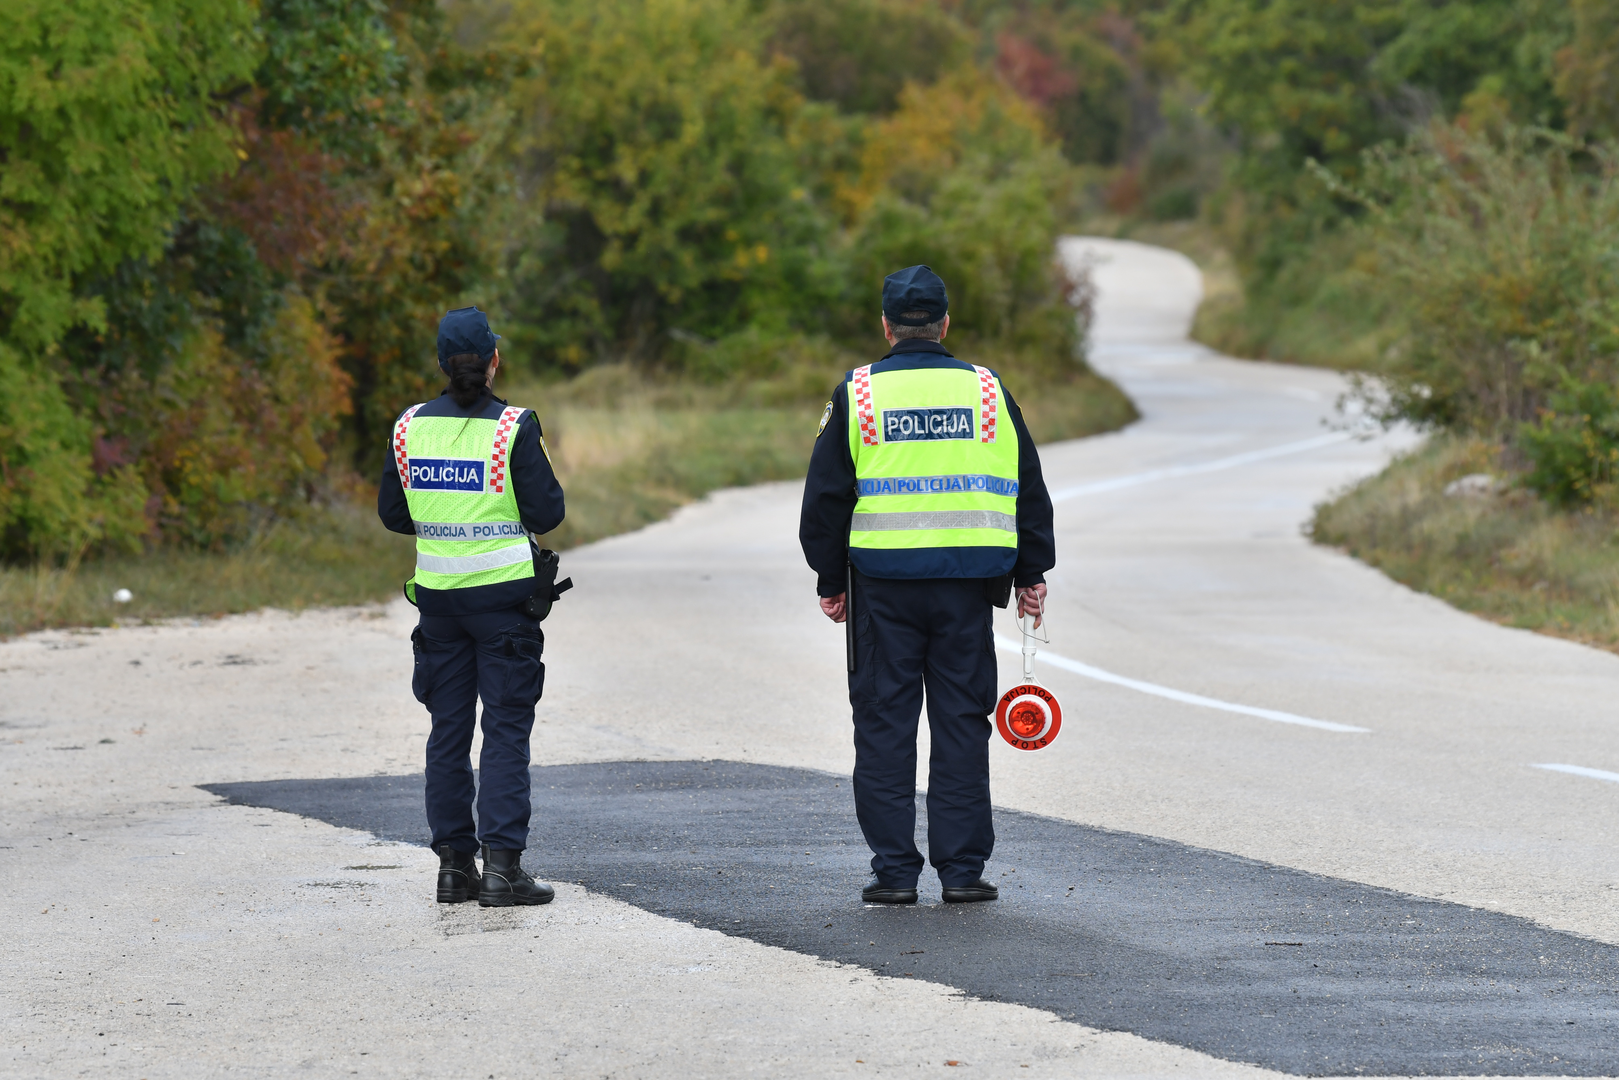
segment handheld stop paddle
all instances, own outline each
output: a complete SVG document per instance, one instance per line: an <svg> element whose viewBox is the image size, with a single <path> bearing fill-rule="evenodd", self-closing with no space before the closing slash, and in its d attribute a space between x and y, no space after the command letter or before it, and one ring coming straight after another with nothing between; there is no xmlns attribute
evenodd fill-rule
<svg viewBox="0 0 1619 1080"><path fill-rule="evenodd" d="M1027 622L1031 617L1020 613L1018 621L1022 634L1023 682L1011 688L1000 697L996 709L996 727L1004 740L1018 750L1035 751L1048 747L1060 732L1062 718L1060 705L1054 695L1035 681L1033 663L1038 641Z"/></svg>

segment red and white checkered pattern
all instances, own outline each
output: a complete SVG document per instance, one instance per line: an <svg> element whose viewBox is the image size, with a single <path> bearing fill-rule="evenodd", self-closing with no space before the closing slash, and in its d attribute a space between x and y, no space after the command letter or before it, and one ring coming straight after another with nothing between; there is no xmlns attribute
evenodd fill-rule
<svg viewBox="0 0 1619 1080"><path fill-rule="evenodd" d="M862 445L874 447L878 445L878 433L873 411L870 379L871 365L867 365L854 370L851 391L851 404L854 408L862 440Z"/></svg>
<svg viewBox="0 0 1619 1080"><path fill-rule="evenodd" d="M509 445L512 434L521 416L526 410L516 407L506 407L497 422L491 453L491 463L489 471L489 490L496 493L503 493L509 457Z"/></svg>
<svg viewBox="0 0 1619 1080"><path fill-rule="evenodd" d="M986 443L996 442L996 426L998 407L998 394L993 374L986 368L974 365L979 376L981 392L980 441Z"/></svg>
<svg viewBox="0 0 1619 1080"><path fill-rule="evenodd" d="M407 447L407 429L412 418L425 403L417 403L404 412L397 421L393 435L393 451L402 486L407 491L410 486Z"/></svg>

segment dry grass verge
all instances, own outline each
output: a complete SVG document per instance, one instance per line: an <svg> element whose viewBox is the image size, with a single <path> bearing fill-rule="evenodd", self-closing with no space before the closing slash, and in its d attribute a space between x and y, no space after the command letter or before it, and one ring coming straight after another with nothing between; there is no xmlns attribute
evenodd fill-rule
<svg viewBox="0 0 1619 1080"><path fill-rule="evenodd" d="M1494 445L1477 439L1437 436L1423 448L1394 462L1386 470L1319 507L1311 527L1314 540L1341 548L1410 587L1432 594L1459 608L1497 622L1619 651L1619 514L1609 508L1560 513L1512 483ZM1463 477L1479 478L1458 486Z"/></svg>
<svg viewBox="0 0 1619 1080"><path fill-rule="evenodd" d="M0 638L49 627L118 625L179 616L216 616L268 607L289 609L370 602L394 596L414 563L414 541L379 528L372 505L346 501L311 510L302 520L280 522L237 550L223 552L159 549L140 557L87 561L71 567L0 568ZM118 589L129 589L134 599L121 605L112 598Z"/></svg>

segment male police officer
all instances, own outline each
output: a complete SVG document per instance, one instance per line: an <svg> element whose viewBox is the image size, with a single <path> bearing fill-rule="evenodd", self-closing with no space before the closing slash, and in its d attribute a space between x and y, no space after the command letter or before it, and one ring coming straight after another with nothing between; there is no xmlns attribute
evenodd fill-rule
<svg viewBox="0 0 1619 1080"><path fill-rule="evenodd" d="M535 881L520 865L530 822L529 740L544 676L541 627L522 609L536 588L528 533L548 533L564 520L564 496L549 462L540 426L532 411L508 406L489 389L501 359L485 314L471 307L449 311L439 323L438 361L451 383L438 399L408 408L394 424L378 499L378 514L389 530L417 535L417 569L405 592L420 609L420 622L412 637L415 654L414 692L432 714L432 728L426 748L426 809L434 849L441 857L437 897L442 904L475 899L482 906L535 905L552 900L552 887ZM477 829L473 817L474 780L469 758L478 697L484 704ZM485 862L480 876L474 857L481 840Z"/></svg>
<svg viewBox="0 0 1619 1080"><path fill-rule="evenodd" d="M1051 505L1037 455L1018 408L993 371L957 360L941 345L949 326L946 285L925 265L890 274L883 286L883 329L892 349L880 361L848 373L826 408L805 487L799 539L816 574L822 610L836 622L854 619L849 684L855 731L854 792L858 821L871 850L873 877L861 893L866 902L914 904L923 860L915 842L916 731L925 687L932 746L928 787L928 848L946 903L994 900L999 890L981 876L994 844L987 759L998 680L991 621L992 603L1003 605L1014 584L1021 612L1040 615L1046 590L1043 574L1055 563Z"/></svg>

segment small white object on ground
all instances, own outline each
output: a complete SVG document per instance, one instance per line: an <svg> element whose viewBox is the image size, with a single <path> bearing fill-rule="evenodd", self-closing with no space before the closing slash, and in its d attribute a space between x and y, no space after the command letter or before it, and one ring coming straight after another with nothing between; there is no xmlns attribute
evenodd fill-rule
<svg viewBox="0 0 1619 1080"><path fill-rule="evenodd" d="M1501 480L1487 473L1476 473L1464 476L1447 484L1443 490L1445 495L1466 497L1491 495L1501 487Z"/></svg>
<svg viewBox="0 0 1619 1080"><path fill-rule="evenodd" d="M131 591L126 588L118 588L113 595L113 600L117 603L121 604L130 602L133 598Z"/></svg>

